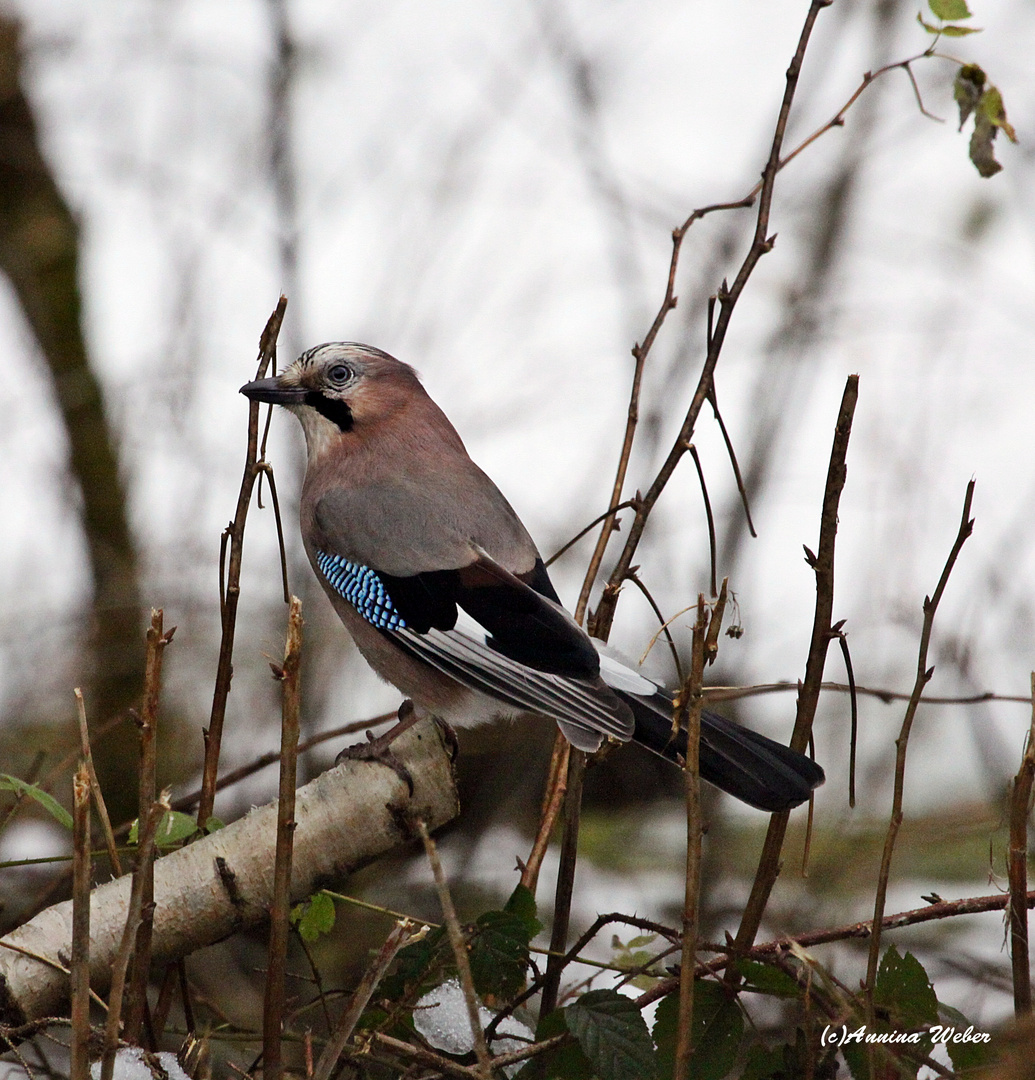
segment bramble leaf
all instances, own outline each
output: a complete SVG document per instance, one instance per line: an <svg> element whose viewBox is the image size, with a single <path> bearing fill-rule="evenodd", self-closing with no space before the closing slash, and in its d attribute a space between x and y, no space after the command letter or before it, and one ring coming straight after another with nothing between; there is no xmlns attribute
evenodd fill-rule
<svg viewBox="0 0 1035 1080"><path fill-rule="evenodd" d="M657 1058L645 1021L634 1000L610 989L589 991L564 1010L566 1024L601 1080L640 1080L657 1075Z"/></svg>

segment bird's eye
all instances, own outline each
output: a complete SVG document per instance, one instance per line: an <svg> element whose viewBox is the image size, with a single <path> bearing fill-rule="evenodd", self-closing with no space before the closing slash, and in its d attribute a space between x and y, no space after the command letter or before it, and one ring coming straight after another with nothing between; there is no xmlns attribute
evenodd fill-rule
<svg viewBox="0 0 1035 1080"><path fill-rule="evenodd" d="M331 382L340 385L345 383L351 375L350 369L345 364L337 364L329 369L328 376Z"/></svg>

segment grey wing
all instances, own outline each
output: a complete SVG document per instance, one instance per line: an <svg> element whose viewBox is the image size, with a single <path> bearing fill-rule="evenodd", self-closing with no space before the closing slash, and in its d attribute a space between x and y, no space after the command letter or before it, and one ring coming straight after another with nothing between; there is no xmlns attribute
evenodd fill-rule
<svg viewBox="0 0 1035 1080"><path fill-rule="evenodd" d="M433 629L423 635L403 628L388 633L405 649L470 688L507 703L516 709L535 713L554 719L566 730L570 727L594 737L609 736L624 742L633 737L634 721L631 710L598 678L579 679L536 670L513 660L461 630L440 631ZM591 740L585 740L587 747L592 749ZM578 737L571 742L580 745Z"/></svg>
<svg viewBox="0 0 1035 1080"><path fill-rule="evenodd" d="M318 533L316 546L393 576L407 577L430 571L462 568L474 561L479 547L512 573L526 573L534 567L538 554L534 544L514 510L488 477L468 460L462 475L448 478L434 473L416 478L400 477L365 486L332 488L317 501L314 515Z"/></svg>

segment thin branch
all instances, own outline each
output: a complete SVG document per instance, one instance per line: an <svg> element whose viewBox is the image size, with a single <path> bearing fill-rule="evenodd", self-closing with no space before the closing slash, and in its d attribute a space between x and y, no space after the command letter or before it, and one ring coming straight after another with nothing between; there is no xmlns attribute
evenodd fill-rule
<svg viewBox="0 0 1035 1080"><path fill-rule="evenodd" d="M71 1020L72 1026L70 1080L89 1080L90 1002L90 900L91 878L89 806L91 784L88 770L84 762L76 773L73 785L73 833L74 851L72 945L70 962L71 978Z"/></svg>
<svg viewBox="0 0 1035 1080"><path fill-rule="evenodd" d="M717 550L714 518L701 461L695 445L691 443L688 448L695 465L698 476L705 508L709 539L710 567L710 596L714 598L717 594Z"/></svg>
<svg viewBox="0 0 1035 1080"><path fill-rule="evenodd" d="M105 1027L101 1065L101 1080L112 1080L116 1052L118 1048L123 996L128 968L141 920L141 912L144 877L140 870L153 856L155 836L164 812L169 809L167 793L163 792L162 797L151 806L145 820L141 822L137 870L134 871L125 927L112 968L111 988L109 994L107 1022Z"/></svg>
<svg viewBox="0 0 1035 1080"><path fill-rule="evenodd" d="M797 692L799 688L797 683L785 681L740 687L707 687L704 691L705 700L711 702L731 701L774 693ZM1030 696L1000 694L991 690L968 695L925 695L920 698L921 704L940 706L984 703L993 701L1022 704L1030 707ZM876 698L886 705L896 701L908 701L912 694L885 688L855 685L854 690L856 694ZM824 680L821 684L821 690L850 694L854 691L852 685Z"/></svg>
<svg viewBox="0 0 1035 1080"><path fill-rule="evenodd" d="M694 996L696 945L699 928L699 903L702 854L702 821L700 795L699 747L700 743L703 675L705 663L705 647L708 624L708 611L702 594L698 599L697 616L693 630L692 660L689 678L681 689L676 719L679 726L687 729L687 752L684 769L687 827L687 842L684 901L682 920L682 961L679 993L677 1038L673 1080L685 1080L689 1074L692 1051L691 1039Z"/></svg>
<svg viewBox="0 0 1035 1080"><path fill-rule="evenodd" d="M522 869L520 884L527 888L535 895L539 874L557 818L562 808L567 790L567 776L570 745L558 729L555 741L536 838L527 861Z"/></svg>
<svg viewBox="0 0 1035 1080"><path fill-rule="evenodd" d="M150 626L147 632L147 646L143 703L138 723L140 737L138 821L143 821L156 797L156 743L162 663L165 647L172 639L175 627L166 634L163 627L163 610L152 609ZM154 870L153 859L136 869L144 878L141 906L142 915L127 983L127 1002L124 1038L130 1043L139 1044L140 1029L146 1023L149 1030L149 1048L155 1050L154 1035L146 996L149 979L154 905Z"/></svg>
<svg viewBox="0 0 1035 1080"><path fill-rule="evenodd" d="M856 801L856 768L858 725L858 696L854 676L854 672L846 635L843 630L843 620L831 628L839 640L848 680L848 690L850 697L850 744L849 767L849 806L854 809Z"/></svg>
<svg viewBox="0 0 1035 1080"><path fill-rule="evenodd" d="M806 49L818 14L832 0L812 0L795 53L787 69L785 90L759 192L756 226L751 245L731 287L724 283L718 294L719 314L709 340L707 353L698 384L678 435L668 455L638 506L624 546L592 621L594 635L606 640L613 620L621 584L626 577L650 514L691 442L698 415L711 390L713 375L735 307L759 260L772 249L775 240L768 232L775 178L780 167L780 152ZM673 234L674 248L665 300L643 346L648 348L664 317L676 305L672 291L679 250L685 232L697 217L697 211ZM619 487L611 501L616 502L622 494ZM588 598L588 588L584 585L583 594ZM752 199L740 201L749 206Z"/></svg>
<svg viewBox="0 0 1035 1080"><path fill-rule="evenodd" d="M457 967L460 984L464 995L478 1066L478 1075L485 1080L492 1080L492 1066L479 1011L479 1004L474 985L467 949L467 944L455 910L435 844L423 820L418 819L415 826L424 845L427 857L432 870L447 931Z"/></svg>
<svg viewBox="0 0 1035 1080"><path fill-rule="evenodd" d="M98 817L101 823L112 871L116 877L122 875L122 869L110 820L92 758L91 743L86 716L84 699L81 689L77 687L74 691L80 737L80 751L90 779L90 787Z"/></svg>
<svg viewBox="0 0 1035 1080"><path fill-rule="evenodd" d="M314 736L298 745L297 752L301 754L322 743L371 728L397 718L395 711L374 717L349 723ZM280 750L267 752L253 761L221 776L216 785L217 793L280 761ZM201 794L200 788L172 802L172 809L183 811L188 810L197 804Z"/></svg>
<svg viewBox="0 0 1035 1080"><path fill-rule="evenodd" d="M273 469L272 465L265 461L265 438L262 447L262 459L259 463L260 473L268 478L278 538L279 551L282 574L282 581L284 601L286 605L290 603L287 560L283 526ZM268 411L272 414L272 408Z"/></svg>
<svg viewBox="0 0 1035 1080"><path fill-rule="evenodd" d="M816 602L812 634L804 681L799 688L795 725L790 744L795 750L804 751L808 743L819 698L826 655L832 632L831 626L834 589L834 560L839 500L847 477L846 457L858 391L858 376L852 375L847 380L835 429L825 487L817 556L806 549L807 560L814 569L816 580ZM772 815L749 898L744 910L736 937L736 947L744 951L753 943L772 889L781 869L780 854L790 814L785 811Z"/></svg>
<svg viewBox="0 0 1035 1080"><path fill-rule="evenodd" d="M689 608L677 613L670 619L666 620L660 608L638 574L638 568L631 568L627 579L637 586L647 601L659 622L659 629L653 636L641 660L641 665L660 634L665 636L676 671L678 683L682 685L684 681L682 666L674 640L669 629L671 623Z"/></svg>
<svg viewBox="0 0 1035 1080"><path fill-rule="evenodd" d="M1019 1018L1032 1012L1032 974L1027 957L1027 907L1025 900L1027 893L1027 819L1032 810L1032 781L1035 776L1035 671L1032 675L1032 723L1027 734L1027 740L1010 796L1010 840L1009 863L1010 889L1010 965L1013 975L1013 1013Z"/></svg>
<svg viewBox="0 0 1035 1080"><path fill-rule="evenodd" d="M291 596L284 662L280 674L283 694L282 717L281 759L273 892L270 916L270 931L263 1017L263 1080L280 1080L282 1073L281 1040L285 995L285 976L290 923L292 862L295 813L296 776L300 705L300 680L302 629L301 601Z"/></svg>
<svg viewBox="0 0 1035 1080"><path fill-rule="evenodd" d="M549 567L597 525L606 518L615 516L621 510L635 506L637 500L629 499L610 508L595 518L549 557L545 562L544 566ZM617 520L612 525L612 530L617 532Z"/></svg>
<svg viewBox="0 0 1035 1080"><path fill-rule="evenodd" d="M720 428L731 464L737 486L742 502L749 532L752 538L757 537L751 514L748 494L745 486L737 457L730 437L718 407L714 379L708 400L712 407L714 416Z"/></svg>
<svg viewBox="0 0 1035 1080"><path fill-rule="evenodd" d="M1015 1014L1018 1019L1032 1012L1032 997L1026 896L1027 892L1028 820L1030 812L1033 781L1035 774L1035 673L1032 673L1032 719L1021 764L1013 784L1010 801L1010 840L1008 861L1010 892L1010 937Z"/></svg>
<svg viewBox="0 0 1035 1080"><path fill-rule="evenodd" d="M429 930L426 925L417 928L417 924L407 919L396 924L361 979L313 1071L313 1080L329 1080L362 1013L388 968L400 950L423 939Z"/></svg>
<svg viewBox="0 0 1035 1080"><path fill-rule="evenodd" d="M557 955L563 954L567 940L573 892L581 811L581 802L587 755L573 746L570 751L567 773L567 792L564 805L565 819L555 896L553 924L551 930L550 950L540 1004L540 1020L550 1014L557 1004L561 974L564 966L563 959Z"/></svg>
<svg viewBox="0 0 1035 1080"><path fill-rule="evenodd" d="M697 977L717 974L737 959L765 960L795 947L805 949L840 941L870 938L874 922L867 920L836 927L822 929L757 944L742 952L715 944L699 943L698 949L720 953L715 959L697 965ZM1003 910L1008 907L1011 898L1006 894L998 893L979 897L973 897L952 901L943 901L884 917L881 924L883 930L887 931L944 919ZM672 977L662 980L639 997L636 1004L642 1008L678 990L679 977ZM1028 910L1035 908L1035 890L1026 894L1025 905Z"/></svg>
<svg viewBox="0 0 1035 1080"><path fill-rule="evenodd" d="M874 906L874 931L870 941L867 970L866 987L871 1004L877 975L882 921L894 848L903 817L902 808L904 789L906 755L911 728L924 688L932 676L934 669L927 666L928 650L937 608L959 553L972 531L974 522L970 515L975 483L972 479L967 486L961 522L954 542L933 595L925 598L923 604L924 618L918 655L917 672L912 695L906 709L896 747L895 777L892 810L885 841Z"/></svg>
<svg viewBox="0 0 1035 1080"><path fill-rule="evenodd" d="M259 402L250 402L246 461L234 519L229 528L229 562L226 573L226 585L221 611L222 632L215 687L209 725L205 733L205 756L202 789L198 810L198 823L203 828L213 813L223 726L232 675L232 662L243 553L244 531L253 488L260 471L258 460L258 430ZM288 299L282 295L261 336L256 378L263 378L274 354Z"/></svg>

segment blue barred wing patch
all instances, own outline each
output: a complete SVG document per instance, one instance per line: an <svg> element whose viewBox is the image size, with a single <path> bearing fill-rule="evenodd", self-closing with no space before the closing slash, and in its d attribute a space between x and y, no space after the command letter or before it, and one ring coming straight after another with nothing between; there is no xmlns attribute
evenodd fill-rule
<svg viewBox="0 0 1035 1080"><path fill-rule="evenodd" d="M390 630L405 628L406 622L395 608L383 582L376 572L369 568L336 555L317 551L317 562L322 573L333 589L347 600L363 618L379 629Z"/></svg>

